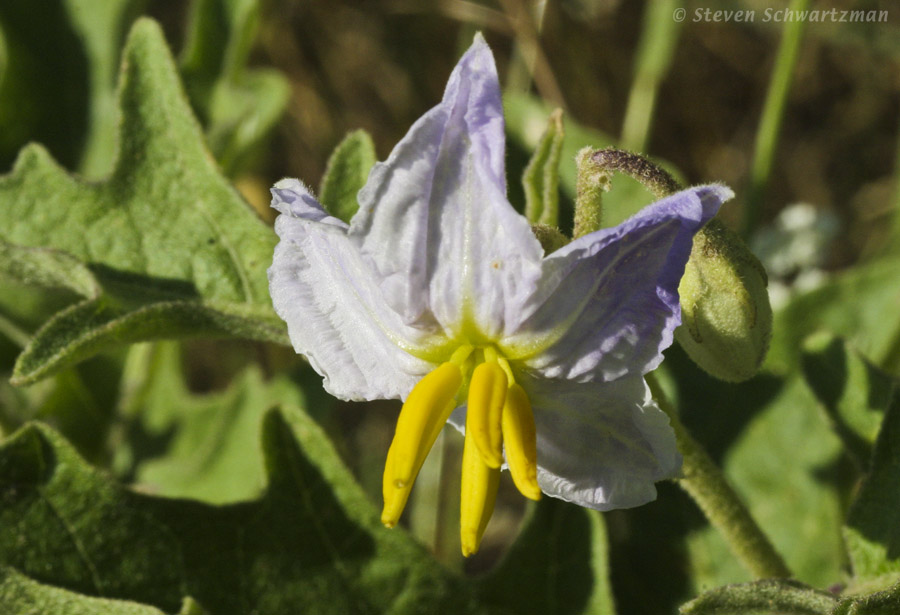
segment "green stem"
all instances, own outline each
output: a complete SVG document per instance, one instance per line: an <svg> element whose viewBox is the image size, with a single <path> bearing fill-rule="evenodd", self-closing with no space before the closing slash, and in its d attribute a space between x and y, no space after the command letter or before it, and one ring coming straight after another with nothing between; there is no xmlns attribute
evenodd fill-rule
<svg viewBox="0 0 900 615"><path fill-rule="evenodd" d="M576 165L577 169L573 240L600 229L602 224L602 193L609 188L608 172L604 169L593 163L591 159L595 152L591 147L585 147L580 150L576 156Z"/></svg>
<svg viewBox="0 0 900 615"><path fill-rule="evenodd" d="M672 60L681 24L672 15L678 4L675 0L654 0L646 5L643 25L635 67L635 75L629 96L619 145L622 149L639 152L646 148L660 83L667 72Z"/></svg>
<svg viewBox="0 0 900 615"><path fill-rule="evenodd" d="M669 417L676 436L678 448L683 457L683 475L678 481L681 487L693 498L709 521L722 535L735 555L756 578L791 577L791 572L764 533L751 516L747 508L728 483L725 477L700 444L690 434L679 418L652 372L645 377L659 406Z"/></svg>
<svg viewBox="0 0 900 615"><path fill-rule="evenodd" d="M437 499L437 512L434 531L434 552L436 559L451 569L461 571L463 559L460 548L460 470L462 462L462 452L463 438L447 425L441 435L441 460Z"/></svg>
<svg viewBox="0 0 900 615"><path fill-rule="evenodd" d="M0 314L0 334L8 339L14 344L20 348L25 348L30 341L30 337L27 332L11 320Z"/></svg>
<svg viewBox="0 0 900 615"><path fill-rule="evenodd" d="M773 165L786 103L797 61L805 27L807 20L792 20L786 22L757 132L753 159L742 229L744 237L749 236L755 229ZM803 11L809 6L809 0L792 0L789 7L790 11Z"/></svg>

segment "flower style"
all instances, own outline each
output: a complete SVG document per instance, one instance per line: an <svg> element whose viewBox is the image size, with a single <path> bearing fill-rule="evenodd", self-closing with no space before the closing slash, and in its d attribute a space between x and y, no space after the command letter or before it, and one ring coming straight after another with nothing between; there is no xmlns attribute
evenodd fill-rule
<svg viewBox="0 0 900 615"><path fill-rule="evenodd" d="M269 273L274 308L286 322L295 350L307 357L332 395L348 400L405 399L385 466L383 523L390 528L398 522L419 469L446 421L465 433L462 474L461 539L464 556L476 552L493 507L501 467L505 462L519 491L533 500L543 493L599 510L637 506L656 498L655 482L675 475L682 464L668 419L652 400L642 375L658 366L680 320L677 288L696 232L733 193L717 184L689 189L654 203L617 227L590 233L545 256L526 219L515 211L506 198L504 125L499 85L492 54L479 34L451 75L442 101L417 121L385 162L376 164L358 198L360 208L349 225L329 215L300 181L288 178L274 185L272 206L280 212L275 228L280 238Z"/></svg>

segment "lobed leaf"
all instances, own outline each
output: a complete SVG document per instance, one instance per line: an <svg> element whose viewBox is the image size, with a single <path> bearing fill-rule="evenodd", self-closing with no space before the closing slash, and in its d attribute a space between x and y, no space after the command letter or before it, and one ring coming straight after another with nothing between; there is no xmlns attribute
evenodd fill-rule
<svg viewBox="0 0 900 615"><path fill-rule="evenodd" d="M299 604L305 613L337 613L482 612L462 580L447 573L402 531L388 531L381 526L378 515L346 471L318 426L299 411L269 412L263 421L263 448L269 487L259 500L222 506L142 495L125 489L84 462L58 434L38 423L21 430L0 446L0 562L47 585L86 595L141 602L167 612L177 611L184 595L191 595L208 613L296 613Z"/></svg>
<svg viewBox="0 0 900 615"><path fill-rule="evenodd" d="M54 315L36 334L17 361L13 381L25 385L106 348L138 340L199 335L234 336L285 342L284 330L270 306L265 273L276 239L272 232L241 199L217 169L204 144L203 135L186 102L174 66L158 26L150 20L138 20L125 47L118 101L122 116L118 161L110 178L94 184L69 175L40 146L30 146L22 152L11 174L0 178L0 241L17 248L5 251L2 271L34 269L35 253L26 249L53 250L54 257L43 256L43 278L57 282L68 266L84 292L90 285L86 271L91 273L96 283L93 296Z"/></svg>

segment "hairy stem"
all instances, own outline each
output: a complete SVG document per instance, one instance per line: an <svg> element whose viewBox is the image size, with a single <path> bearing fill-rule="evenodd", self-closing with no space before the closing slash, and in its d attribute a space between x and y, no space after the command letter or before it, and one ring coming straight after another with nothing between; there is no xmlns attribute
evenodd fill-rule
<svg viewBox="0 0 900 615"><path fill-rule="evenodd" d="M669 417L676 436L678 448L683 457L683 475L677 482L694 500L712 525L722 534L732 551L749 571L757 578L790 577L792 574L765 534L753 519L745 505L728 483L724 475L699 443L690 434L679 418L653 374L648 374L646 378L655 399L660 407Z"/></svg>

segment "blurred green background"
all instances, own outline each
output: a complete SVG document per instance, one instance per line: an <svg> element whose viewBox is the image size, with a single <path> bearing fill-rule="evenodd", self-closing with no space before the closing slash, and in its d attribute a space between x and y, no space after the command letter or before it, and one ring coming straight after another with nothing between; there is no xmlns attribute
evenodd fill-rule
<svg viewBox="0 0 900 615"><path fill-rule="evenodd" d="M248 55L249 65L276 69L290 81L290 100L271 140L251 159L225 165L257 205L266 201L266 187L281 176L297 176L316 186L332 149L349 130L362 127L371 133L382 159L411 123L439 99L448 73L476 29L484 32L494 51L507 92L533 92L583 126L595 128L628 146L672 163L688 182L723 181L737 190L739 200L722 214L737 225L749 187L758 128L785 23L764 20L765 8L785 8L786 2L708 0L688 3L587 0L473 2L460 0L262 1L259 8L257 36L228 51L231 56ZM900 55L900 6L888 1L839 0L809 4L808 8L887 11L888 23L806 23L783 114L783 122L758 219L768 221L787 204L803 201L839 216L842 230L829 256L829 267L841 267L884 244L896 196L894 180L900 98L898 59ZM0 169L9 169L18 149L30 140L43 141L66 166L98 175L103 165L84 159L84 145L95 125L109 119L111 102L103 113L92 110L91 93L114 87L116 62L107 59L100 70L89 68L90 46L74 53L85 34L60 17L62 0L43 0L40 24L28 23L28 2L12 0L0 7L0 24L6 23L0 55ZM188 38L191 7L200 4L173 0L121 2L107 25L111 45L120 46L127 29L122 24L140 12L159 19L187 77L196 72L229 69L206 64L235 61L192 56ZM757 10L754 23L696 21L695 10ZM209 121L201 85L188 81L201 120ZM526 154L511 152L510 185L517 184L515 171ZM688 17L678 24L670 14L683 5ZM15 75L36 72L43 78L20 81Z"/></svg>

